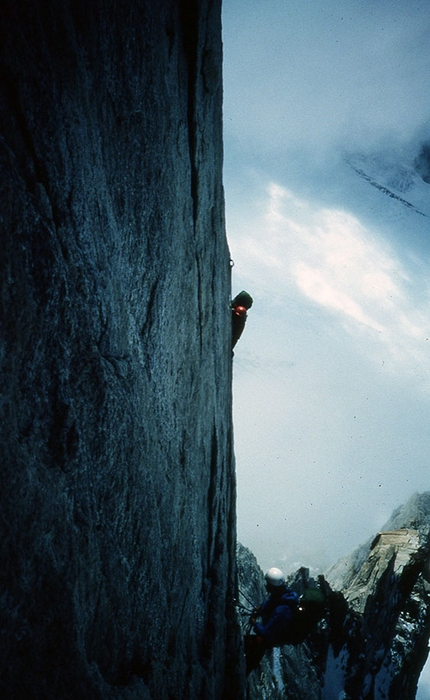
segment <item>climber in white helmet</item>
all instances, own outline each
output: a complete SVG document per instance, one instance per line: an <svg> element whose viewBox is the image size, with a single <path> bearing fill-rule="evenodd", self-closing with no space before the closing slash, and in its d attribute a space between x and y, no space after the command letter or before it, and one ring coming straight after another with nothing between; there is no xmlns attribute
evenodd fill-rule
<svg viewBox="0 0 430 700"><path fill-rule="evenodd" d="M266 584L266 588L269 595L261 605L255 611L252 619L256 635L261 638L266 648L270 648L282 645L288 640L288 635L298 603L298 595L286 585L285 578L281 570L275 567L271 567L267 572L265 576ZM258 617L261 617L261 622L256 621Z"/></svg>

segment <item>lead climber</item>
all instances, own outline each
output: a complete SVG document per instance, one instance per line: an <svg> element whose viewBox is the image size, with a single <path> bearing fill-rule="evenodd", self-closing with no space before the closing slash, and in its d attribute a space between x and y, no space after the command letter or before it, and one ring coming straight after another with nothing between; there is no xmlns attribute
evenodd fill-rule
<svg viewBox="0 0 430 700"><path fill-rule="evenodd" d="M248 673L258 666L266 650L289 643L289 635L293 633L294 620L298 605L299 599L298 595L286 585L285 577L280 569L272 566L265 575L266 589L269 595L259 607L255 608L249 620L256 635L247 635L245 642L245 648ZM260 616L261 622L256 621Z"/></svg>
<svg viewBox="0 0 430 700"><path fill-rule="evenodd" d="M247 311L252 307L253 301L252 297L247 292L243 290L232 300L230 306L232 314L232 349L233 349L241 336L244 329L247 318Z"/></svg>

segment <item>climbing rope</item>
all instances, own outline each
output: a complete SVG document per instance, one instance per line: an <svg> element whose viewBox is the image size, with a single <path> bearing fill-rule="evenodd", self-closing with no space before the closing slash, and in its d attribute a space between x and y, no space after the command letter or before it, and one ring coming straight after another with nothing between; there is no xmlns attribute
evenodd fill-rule
<svg viewBox="0 0 430 700"><path fill-rule="evenodd" d="M252 606L252 610L254 610L256 606L254 604L250 599L243 591L239 589L239 594Z"/></svg>

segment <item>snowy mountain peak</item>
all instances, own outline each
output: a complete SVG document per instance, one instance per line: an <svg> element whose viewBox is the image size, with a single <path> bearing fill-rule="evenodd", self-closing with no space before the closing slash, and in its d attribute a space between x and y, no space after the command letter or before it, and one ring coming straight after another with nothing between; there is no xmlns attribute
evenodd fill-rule
<svg viewBox="0 0 430 700"><path fill-rule="evenodd" d="M430 217L430 161L423 155L411 162L399 162L385 154L368 156L358 155L347 157L347 163L358 176L389 197L421 216Z"/></svg>

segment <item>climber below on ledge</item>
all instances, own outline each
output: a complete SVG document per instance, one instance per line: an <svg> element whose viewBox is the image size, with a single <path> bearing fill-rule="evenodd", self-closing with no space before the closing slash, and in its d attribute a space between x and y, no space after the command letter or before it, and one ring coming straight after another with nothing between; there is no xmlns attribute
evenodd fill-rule
<svg viewBox="0 0 430 700"><path fill-rule="evenodd" d="M255 635L246 635L245 646L248 673L257 667L267 649L283 645L289 641L288 637L293 628L295 613L298 606L298 595L287 586L282 571L274 567L268 570L265 577L268 596L262 604L253 611L250 619ZM261 616L261 623L256 620Z"/></svg>
<svg viewBox="0 0 430 700"><path fill-rule="evenodd" d="M266 584L266 588L269 595L261 605L255 610L254 629L255 633L263 639L266 646L271 647L279 646L285 643L285 640L288 636L288 631L292 624L293 617L298 605L298 595L286 585L284 575L280 569L274 567L269 569L265 576ZM256 622L256 617L261 617L262 621L261 623Z"/></svg>
<svg viewBox="0 0 430 700"><path fill-rule="evenodd" d="M247 318L247 312L251 307L253 303L253 299L246 291L242 291L232 300L230 306L232 314L232 349L234 348L240 337L244 329Z"/></svg>

